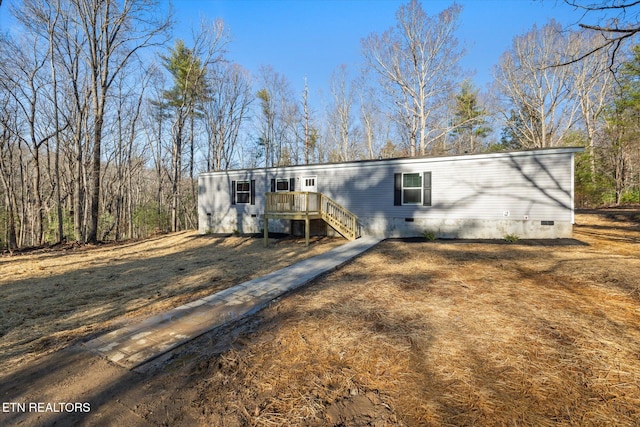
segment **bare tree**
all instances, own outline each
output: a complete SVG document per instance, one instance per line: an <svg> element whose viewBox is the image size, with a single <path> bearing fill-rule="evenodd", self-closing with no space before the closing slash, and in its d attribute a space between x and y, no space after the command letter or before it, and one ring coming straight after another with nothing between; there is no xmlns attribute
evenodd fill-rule
<svg viewBox="0 0 640 427"><path fill-rule="evenodd" d="M355 144L356 139L353 114L354 104L354 92L348 81L347 71L345 65L341 65L332 73L331 80L331 90L332 102L329 108L328 114L329 120L329 135L335 146L335 160L340 161L345 161L354 160L357 156L357 148Z"/></svg>
<svg viewBox="0 0 640 427"><path fill-rule="evenodd" d="M0 35L0 227L0 246L12 248L62 240L66 235L75 234L77 240L88 241L109 238L119 239L165 229L173 200L172 181L185 188L189 185L192 192L183 191L184 198L178 202L182 223L193 226L195 221L190 211L195 204L194 179L186 180L186 173L193 179L198 150L203 137L202 105L190 104L184 139L188 158L187 173L182 167L172 168L172 161L184 158L172 149L166 108L147 115L145 92L150 75L138 65L138 52L158 42L167 18L155 19L152 1L100 0L23 0L16 12L23 37L17 41L4 34ZM246 74L237 67L219 63L223 58L210 52L220 52L219 45L205 40L199 46L201 64L219 64L221 71L217 78L223 89L205 93L208 101L215 95L223 96L229 119L228 125L212 118L211 122L225 127L223 163L227 167L232 158L240 126L245 117L251 96ZM149 163L154 163L154 171L146 168ZM147 214L158 218L157 222L147 218ZM152 127L146 118L153 118Z"/></svg>
<svg viewBox="0 0 640 427"><path fill-rule="evenodd" d="M584 125L589 153L591 174L592 180L595 180L596 172L596 165L595 146L599 127L602 125L603 115L609 105L614 94L615 84L614 74L610 72L608 52L601 49L594 52L581 60L567 65L571 80L575 101L580 108L581 120ZM600 43L600 36L584 31L571 33L568 38L570 48L575 51L591 50Z"/></svg>
<svg viewBox="0 0 640 427"><path fill-rule="evenodd" d="M305 84L304 87L302 104L303 110L303 123L304 145L304 158L305 164L309 164L312 152L314 150L317 138L317 131L313 127L311 121L311 113L308 100L309 94L307 79L306 76L304 80Z"/></svg>
<svg viewBox="0 0 640 427"><path fill-rule="evenodd" d="M359 110L359 119L361 126L361 132L364 142L366 157L370 159L377 157L380 153L384 144L388 138L389 128L389 124L380 106L379 97L375 87L369 84L366 71L357 79L355 86L355 92L358 100Z"/></svg>
<svg viewBox="0 0 640 427"><path fill-rule="evenodd" d="M165 41L158 36L164 35L170 24L169 17L159 17L157 1L151 0L125 0L121 2L114 0L69 0L74 7L74 14L70 18L82 33L86 41L86 49L82 52L88 69L89 87L91 98L92 141L91 166L91 191L88 229L86 239L90 242L96 242L98 238L98 227L101 175L102 143L106 104L116 77L124 70L134 56L143 49Z"/></svg>
<svg viewBox="0 0 640 427"><path fill-rule="evenodd" d="M203 112L208 141L208 148L207 169L216 171L227 169L230 165L236 149L241 128L248 118L249 107L253 99L249 75L247 71L237 64L220 63L211 68L209 72L209 78L210 95L203 105Z"/></svg>
<svg viewBox="0 0 640 427"><path fill-rule="evenodd" d="M16 228L18 214L17 210L18 208L16 182L16 170L21 170L21 165L16 165L15 156L17 138L12 130L16 127L15 121L17 117L16 105L11 102L9 94L5 91L0 91L0 181L2 184L6 216L6 229L5 231L7 248L12 251L18 248L18 236Z"/></svg>
<svg viewBox="0 0 640 427"><path fill-rule="evenodd" d="M503 98L503 108L502 113L513 134L518 135L521 146L528 148L558 146L576 120L577 105L573 100L570 69L563 67L549 67L548 65L562 62L568 41L559 24L552 21L540 28L536 26L526 34L514 38L512 48L502 56L494 72L497 90Z"/></svg>
<svg viewBox="0 0 640 427"><path fill-rule="evenodd" d="M149 153L150 160L153 165L154 209L148 211L153 212L151 224L157 230L170 230L169 221L164 221L166 216L164 199L164 195L166 190L165 185L169 178L167 153L171 152L171 143L166 147L165 140L171 140L171 136L166 135L167 131L165 124L171 117L168 105L164 102L163 95L167 90L165 76L156 64L149 67L150 79L150 90L153 95L148 100L143 116L143 126L146 142L146 148Z"/></svg>
<svg viewBox="0 0 640 427"><path fill-rule="evenodd" d="M268 66L262 66L259 71L259 84L261 88L256 95L260 104L260 113L257 117L258 123L258 145L263 149L265 160L265 166L281 166L297 162L295 157L296 134L295 129L297 125L298 106L295 102L289 82L285 77Z"/></svg>
<svg viewBox="0 0 640 427"><path fill-rule="evenodd" d="M436 125L431 126L430 119L436 114L437 110L445 108L446 101L451 95L458 72L458 63L463 53L459 47L455 34L461 7L455 4L441 12L437 17L431 17L426 14L418 1L412 0L409 4L401 6L396 13L396 25L380 35L372 34L362 41L363 52L368 66L378 74L382 88L396 112L395 116L399 126L407 136L409 142L411 155L425 154L430 144L448 131Z"/></svg>
<svg viewBox="0 0 640 427"><path fill-rule="evenodd" d="M56 142L56 149L64 151L69 161L69 173L68 198L73 200L69 210L73 216L73 233L76 241L84 241L86 236L87 217L88 169L87 159L90 146L89 136L91 132L89 120L90 89L83 54L86 50L86 39L72 18L75 8L68 0L58 0L51 2L44 0L30 0L24 2L26 10L22 15L32 26L39 20L41 25L46 23L52 64L53 85L58 93L53 94L57 113L61 116L60 120L68 130L63 139L59 133ZM58 188L62 188L62 182L58 182Z"/></svg>
<svg viewBox="0 0 640 427"><path fill-rule="evenodd" d="M122 74L114 84L117 91L114 101L115 118L111 122L111 134L115 137L106 139L112 144L108 149L111 161L105 164L103 174L108 176L108 194L104 194L103 203L110 214L111 224L102 231L102 240L106 239L109 234L113 232L115 240L119 240L126 236L130 238L134 237L133 221L134 175L137 169L142 168L137 141L138 131L144 98L151 74L145 71L143 66L139 63L138 72L133 72L140 77L133 80L129 74L126 78ZM107 169L112 163L114 169L109 175Z"/></svg>
<svg viewBox="0 0 640 427"><path fill-rule="evenodd" d="M34 223L32 244L41 245L44 241L44 215L41 156L43 152L43 146L57 134L58 130L50 125L52 118L46 117L46 113L52 110L46 95L51 83L50 77L46 71L47 59L47 50L42 46L37 36L32 33L27 33L19 42L7 41L3 45L0 55L3 59L0 68L0 89L8 92L14 100L19 108L22 126L11 129L20 140L28 147L33 164L31 176L32 180L31 190L33 194Z"/></svg>
<svg viewBox="0 0 640 427"><path fill-rule="evenodd" d="M57 218L58 225L57 229L58 241L64 239L63 224L63 219L61 199L60 177L61 127L58 102L57 53L55 48L57 41L57 27L62 11L60 0L54 0L49 2L41 0L23 0L21 5L13 9L13 13L16 18L29 33L29 38L36 47L39 42L43 43L41 55L46 55L50 69L50 90L45 90L45 94L49 99L53 117L48 118L53 120L55 146L54 175L50 181L56 192ZM45 52L44 45L45 39L49 50ZM44 148L48 149L49 145Z"/></svg>

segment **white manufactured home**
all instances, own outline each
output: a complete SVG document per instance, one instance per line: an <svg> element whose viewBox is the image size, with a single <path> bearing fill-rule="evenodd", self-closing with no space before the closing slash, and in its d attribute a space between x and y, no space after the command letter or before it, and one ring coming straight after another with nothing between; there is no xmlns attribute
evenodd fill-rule
<svg viewBox="0 0 640 427"><path fill-rule="evenodd" d="M419 157L237 170L204 173L199 176L199 233L258 233L268 231L279 232L338 233L350 239L363 235L387 237L403 237L420 236L427 230L440 238L502 238L507 235L516 235L522 238L563 238L571 236L574 219L574 157L582 148L551 148L512 152L433 157Z"/></svg>

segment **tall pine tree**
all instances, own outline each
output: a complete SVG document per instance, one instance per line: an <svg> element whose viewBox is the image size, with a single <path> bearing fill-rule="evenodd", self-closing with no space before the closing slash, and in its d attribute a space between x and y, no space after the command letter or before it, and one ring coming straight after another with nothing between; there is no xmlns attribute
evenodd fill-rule
<svg viewBox="0 0 640 427"><path fill-rule="evenodd" d="M182 157L185 129L188 119L193 118L197 111L198 104L207 97L206 69L192 49L187 48L183 40L177 40L169 55L161 57L165 67L172 76L174 85L171 89L163 92L163 104L171 111L173 119L172 130L172 171L171 175L172 183L171 225L172 231L177 231L180 227L180 186L182 174Z"/></svg>
<svg viewBox="0 0 640 427"><path fill-rule="evenodd" d="M478 90L474 88L471 82L466 80L462 83L460 92L455 97L455 105L453 127L452 133L456 138L456 151L473 153L480 151L481 147L480 141L484 138L492 131L488 125L486 119L487 114L485 109L479 104L478 97Z"/></svg>

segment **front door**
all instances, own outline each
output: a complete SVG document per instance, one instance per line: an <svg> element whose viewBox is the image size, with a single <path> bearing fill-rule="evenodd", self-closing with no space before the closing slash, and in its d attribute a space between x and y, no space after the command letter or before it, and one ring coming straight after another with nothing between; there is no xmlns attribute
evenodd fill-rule
<svg viewBox="0 0 640 427"><path fill-rule="evenodd" d="M317 193L317 176L306 176L301 178L301 192L310 192ZM309 211L318 211L319 207L319 201L317 196L309 195L308 200L309 205L308 208Z"/></svg>
<svg viewBox="0 0 640 427"><path fill-rule="evenodd" d="M301 191L306 192L317 192L317 176L307 176L301 178Z"/></svg>

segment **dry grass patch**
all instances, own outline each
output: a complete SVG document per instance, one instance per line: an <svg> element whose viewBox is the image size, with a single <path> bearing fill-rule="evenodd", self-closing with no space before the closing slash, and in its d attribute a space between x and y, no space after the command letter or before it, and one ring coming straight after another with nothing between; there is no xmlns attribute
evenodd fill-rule
<svg viewBox="0 0 640 427"><path fill-rule="evenodd" d="M110 377L95 372L73 385L68 374L77 368L57 367L63 352L8 371L5 395L30 396L34 388L24 378L36 379L45 396L75 396L92 401L92 413L81 419L87 425L103 422L110 413L124 424L247 426L534 425L639 425L640 411L640 211L614 210L578 215L574 240L502 242L422 242L386 241L353 262L271 305L257 316L200 337L138 373L113 370ZM2 368L19 360L26 361L71 341L101 332L141 314L157 312L232 283L258 275L343 242L333 242L305 251L302 245L287 243L264 250L260 240L201 238L186 234L124 245L64 254L36 254L0 259L0 310ZM88 370L113 366L89 357L76 362ZM87 397L84 389L91 383L97 394Z"/></svg>
<svg viewBox="0 0 640 427"><path fill-rule="evenodd" d="M182 232L136 242L74 248L70 250L54 250L0 257L0 371L9 366L13 367L66 346L73 342L107 331L138 317L147 317L221 290L246 280L252 279L337 246L345 241L338 239L322 239L307 249L298 240L283 240L269 248L264 249L262 239L239 237L224 238L212 236L200 236L192 232Z"/></svg>
<svg viewBox="0 0 640 427"><path fill-rule="evenodd" d="M238 425L637 425L640 417L640 255L638 222L632 214L616 220L591 214L578 216L575 237L585 244L546 245L541 242L522 242L510 245L452 242L411 242L389 241L305 290L283 300L263 312L263 326L237 342L235 348L210 361L203 380L196 382L200 394L193 405L204 410L199 420L204 424Z"/></svg>

